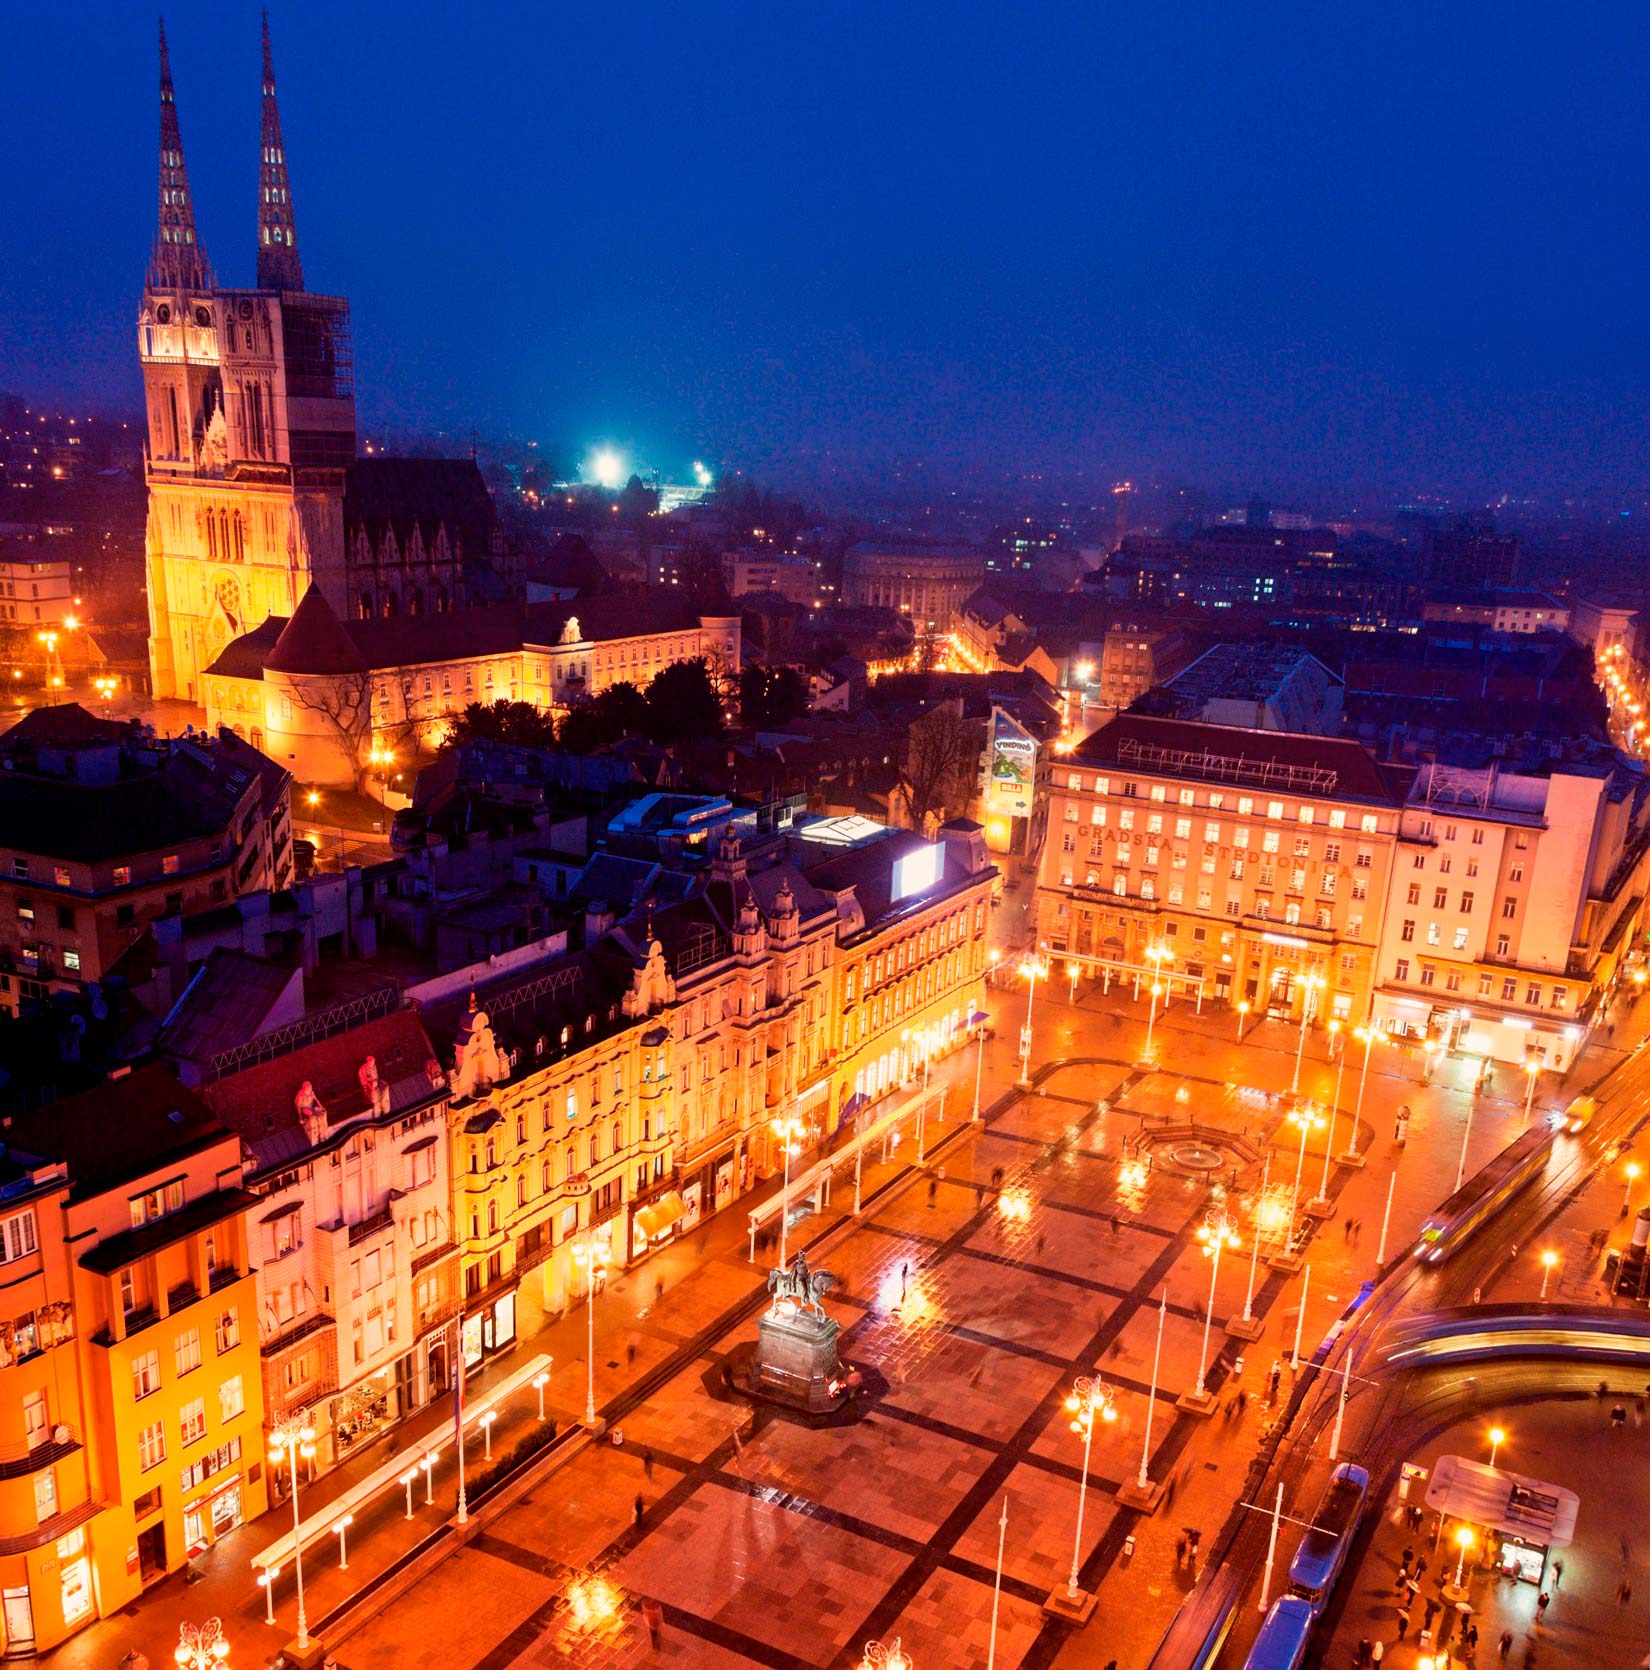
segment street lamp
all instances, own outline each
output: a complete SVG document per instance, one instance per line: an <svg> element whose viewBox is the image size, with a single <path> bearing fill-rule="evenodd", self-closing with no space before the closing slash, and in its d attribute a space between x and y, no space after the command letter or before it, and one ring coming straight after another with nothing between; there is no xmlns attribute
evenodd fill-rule
<svg viewBox="0 0 1650 1670"><path fill-rule="evenodd" d="M490 1435L491 1429L497 1418L496 1411L488 1410L479 1417L479 1424L483 1427L484 1437L484 1460L490 1462L491 1458Z"/></svg>
<svg viewBox="0 0 1650 1670"><path fill-rule="evenodd" d="M1301 981L1303 992L1301 1007L1300 1029L1291 1084L1291 1093L1298 1093L1306 1032L1315 1011L1315 993L1326 984L1320 976L1308 974Z"/></svg>
<svg viewBox="0 0 1650 1670"><path fill-rule="evenodd" d="M1491 1452L1489 1465L1493 1469L1496 1465L1497 1456L1499 1448L1506 1436L1504 1429L1497 1427L1492 1427L1488 1433L1491 1443Z"/></svg>
<svg viewBox="0 0 1650 1670"><path fill-rule="evenodd" d="M1454 1535L1459 1549L1458 1563L1453 1585L1458 1591L1462 1586L1466 1552L1473 1546L1476 1540L1474 1533L1469 1527L1461 1526Z"/></svg>
<svg viewBox="0 0 1650 1670"><path fill-rule="evenodd" d="M860 1670L913 1670L913 1659L903 1650L900 1637L895 1637L887 1644L874 1640L866 1643L860 1663Z"/></svg>
<svg viewBox="0 0 1650 1670"><path fill-rule="evenodd" d="M404 1486L406 1493L406 1509L405 1518L411 1520L414 1516L413 1488L418 1476L418 1468L416 1464L398 1477L398 1482Z"/></svg>
<svg viewBox="0 0 1650 1670"><path fill-rule="evenodd" d="M1320 1187L1314 1203L1314 1207L1327 1211L1330 1205L1327 1191L1338 1110L1345 1064L1344 1050L1338 1063L1325 1143ZM1330 1026L1338 1031L1338 1022L1331 1021ZM1356 1137L1356 1126L1354 1126L1354 1141Z"/></svg>
<svg viewBox="0 0 1650 1670"><path fill-rule="evenodd" d="M804 1128L795 1117L782 1116L772 1120L769 1125L773 1133L781 1141L783 1156L783 1174L778 1265L782 1269L786 1268L789 1173L793 1146L802 1136Z"/></svg>
<svg viewBox="0 0 1650 1670"><path fill-rule="evenodd" d="M1545 1301L1547 1297L1548 1285L1552 1269L1557 1264L1557 1254L1551 1250L1545 1250L1541 1256L1541 1262L1543 1266L1543 1276L1538 1301Z"/></svg>
<svg viewBox="0 0 1650 1670"><path fill-rule="evenodd" d="M340 1553L339 1570L347 1570L347 1529L353 1522L353 1516L346 1513L339 1520L335 1522L333 1528L339 1539L339 1547Z"/></svg>
<svg viewBox="0 0 1650 1670"><path fill-rule="evenodd" d="M1162 971L1164 963L1173 963L1173 955L1166 946L1159 943L1148 948L1144 954L1154 969L1151 991L1151 1004L1145 1046L1141 1060L1148 1061L1152 1058L1152 1047L1158 996L1163 994Z"/></svg>
<svg viewBox="0 0 1650 1670"><path fill-rule="evenodd" d="M300 1411L290 1416L272 1431L269 1446L269 1461L278 1470L284 1462L289 1469L293 1516L294 1555L297 1607L297 1628L296 1645L302 1653L310 1646L304 1597L299 1500L299 1458L312 1461L315 1455L314 1430Z"/></svg>
<svg viewBox="0 0 1650 1670"><path fill-rule="evenodd" d="M549 1372L542 1371L534 1377L532 1384L538 1396L538 1419L542 1422L546 1417L544 1400L545 1396L545 1390L550 1380Z"/></svg>
<svg viewBox="0 0 1650 1670"><path fill-rule="evenodd" d="M585 1245L574 1247L572 1257L585 1268L587 1283L587 1401L585 1425L593 1430L597 1423L594 1395L594 1302L598 1274L604 1270L608 1261L608 1252L594 1241L594 1225L588 1229Z"/></svg>
<svg viewBox="0 0 1650 1670"><path fill-rule="evenodd" d="M1308 1102L1296 1106L1288 1116L1288 1122L1296 1125L1301 1131L1296 1173L1292 1190L1288 1240L1286 1244L1286 1254L1293 1245L1295 1225L1299 1206L1299 1194L1308 1134L1315 1128L1322 1128L1325 1122L1317 1115L1314 1104Z"/></svg>
<svg viewBox="0 0 1650 1670"><path fill-rule="evenodd" d="M1114 1422L1117 1417L1113 1395L1100 1378L1077 1377L1071 1394L1064 1401L1070 1417L1071 1431L1082 1434L1084 1442L1082 1471L1074 1547L1068 1585L1068 1600L1075 1602L1079 1595L1078 1577L1081 1560L1082 1533L1093 1428L1096 1415L1104 1422Z"/></svg>
<svg viewBox="0 0 1650 1670"><path fill-rule="evenodd" d="M198 1627L187 1622L180 1625L180 1639L173 1655L181 1670L211 1670L224 1664L230 1652L230 1646L222 1631L220 1620L214 1616Z"/></svg>
<svg viewBox="0 0 1650 1670"><path fill-rule="evenodd" d="M1250 1003L1246 1000L1240 1000L1237 1006L1238 1021L1237 1026L1237 1041L1241 1043L1243 1034L1244 1022L1250 1011Z"/></svg>
<svg viewBox="0 0 1650 1670"><path fill-rule="evenodd" d="M1523 1062L1523 1070L1527 1077L1527 1088L1524 1106L1524 1122L1527 1126L1531 1116L1534 1093L1541 1069L1540 1061L1532 1055Z"/></svg>
<svg viewBox="0 0 1650 1670"><path fill-rule="evenodd" d="M1197 1231L1197 1239L1202 1245L1204 1256L1211 1258L1211 1282L1209 1302L1206 1310L1199 1368L1194 1396L1198 1399L1206 1398L1206 1373L1207 1353L1216 1293L1221 1252L1225 1246L1236 1248L1240 1242L1235 1224L1224 1209L1215 1209Z"/></svg>
<svg viewBox="0 0 1650 1670"><path fill-rule="evenodd" d="M1631 1203L1634 1184L1641 1173L1641 1166L1635 1161L1629 1161L1625 1168L1625 1191L1622 1215L1627 1215L1631 1209Z"/></svg>
<svg viewBox="0 0 1650 1670"><path fill-rule="evenodd" d="M1435 1039L1429 1037L1424 1040L1423 1050L1422 1084L1430 1083L1435 1067L1439 1044Z"/></svg>
<svg viewBox="0 0 1650 1670"><path fill-rule="evenodd" d="M1030 1060L1032 1041L1032 1018L1034 993L1037 980L1047 974L1046 966L1038 957L1032 956L1021 960L1019 970L1028 980L1026 1014L1020 1037L1020 1060L1021 1070L1018 1082L1021 1088L1030 1088Z"/></svg>
<svg viewBox="0 0 1650 1670"><path fill-rule="evenodd" d="M1384 1041L1387 1035L1380 1027L1370 1023L1355 1029L1354 1037L1364 1044L1364 1055L1355 1105L1353 1134L1349 1147L1349 1152L1355 1152L1373 1044L1379 1040Z"/></svg>

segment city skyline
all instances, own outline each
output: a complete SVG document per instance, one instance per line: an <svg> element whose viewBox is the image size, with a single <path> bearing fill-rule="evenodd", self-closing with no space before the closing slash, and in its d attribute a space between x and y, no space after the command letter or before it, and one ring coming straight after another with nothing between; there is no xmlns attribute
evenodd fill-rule
<svg viewBox="0 0 1650 1670"><path fill-rule="evenodd" d="M1242 32L1218 17L1084 25L1050 10L1027 15L988 55L956 16L903 9L871 53L856 11L752 24L713 10L684 29L614 44L595 18L545 21L509 5L489 8L490 28L452 32L433 8L403 7L387 30L363 14L292 5L273 13L296 214L313 289L354 298L366 428L510 432L610 444L669 473L704 455L801 485L883 478L917 461L941 483L1017 471L1182 476L1312 496L1630 492L1645 434L1643 359L1625 283L1643 232L1613 208L1644 161L1624 78L1636 55L1628 38L1550 38L1532 7L1480 40L1457 12L1417 43L1398 21L1339 15L1331 36L1303 10L1281 7ZM54 164L15 179L15 218L47 229L0 280L12 328L0 357L0 384L91 407L136 404L127 333L153 228L154 25L112 7L92 10L108 24L71 33L58 17L20 19L13 63L35 71L7 91L20 132L54 133ZM256 190L257 14L230 22L186 6L168 14L178 101L203 239L224 283L250 281ZM102 117L64 126L53 113L66 77ZM1542 235L1513 234L1535 201L1543 205Z"/></svg>

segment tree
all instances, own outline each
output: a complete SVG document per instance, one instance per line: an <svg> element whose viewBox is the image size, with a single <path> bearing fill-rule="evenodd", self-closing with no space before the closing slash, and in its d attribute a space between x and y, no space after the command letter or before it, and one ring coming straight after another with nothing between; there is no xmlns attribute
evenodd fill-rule
<svg viewBox="0 0 1650 1670"><path fill-rule="evenodd" d="M964 718L960 700L948 700L912 723L897 792L903 802L908 826L922 832L931 817L940 823L967 804L978 772L981 747L981 726Z"/></svg>
<svg viewBox="0 0 1650 1670"><path fill-rule="evenodd" d="M490 741L528 747L552 747L557 740L553 719L528 702L500 699L490 703L470 703L450 723L446 741L448 746L479 741Z"/></svg>
<svg viewBox="0 0 1650 1670"><path fill-rule="evenodd" d="M702 657L670 664L653 678L646 693L648 734L655 740L663 743L714 738L722 733L722 703L707 662Z"/></svg>
<svg viewBox="0 0 1650 1670"><path fill-rule="evenodd" d="M572 709L564 716L558 731L558 742L565 751L578 754L587 754L617 742L628 736L648 734L650 712L646 697L629 681L621 681L606 688L591 700Z"/></svg>
<svg viewBox="0 0 1650 1670"><path fill-rule="evenodd" d="M772 729L782 727L806 709L808 696L807 686L794 668L751 665L742 670L739 681L739 701L742 721L749 726Z"/></svg>

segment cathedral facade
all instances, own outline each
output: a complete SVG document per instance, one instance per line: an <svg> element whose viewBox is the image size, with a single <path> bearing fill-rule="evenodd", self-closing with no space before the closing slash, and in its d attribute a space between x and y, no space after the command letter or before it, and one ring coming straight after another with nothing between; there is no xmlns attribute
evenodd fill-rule
<svg viewBox="0 0 1650 1670"><path fill-rule="evenodd" d="M205 670L229 643L272 615L290 616L311 584L345 617L451 609L462 601L464 556L486 559L487 549L462 550L459 536L426 528L386 549L385 516L373 480L356 480L356 426L348 302L305 288L266 21L264 29L258 235L254 286L240 290L217 284L194 215L164 31L161 35L159 216L137 329L147 415L147 582L154 695L203 703Z"/></svg>

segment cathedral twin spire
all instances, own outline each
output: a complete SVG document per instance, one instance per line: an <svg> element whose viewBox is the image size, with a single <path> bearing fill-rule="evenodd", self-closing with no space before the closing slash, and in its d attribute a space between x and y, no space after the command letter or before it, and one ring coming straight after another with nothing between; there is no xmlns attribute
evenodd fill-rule
<svg viewBox="0 0 1650 1670"><path fill-rule="evenodd" d="M159 216L149 281L156 288L199 290L210 287L211 274L197 230L187 176L163 21L160 27L160 113ZM261 289L302 291L303 279L277 100L267 13L262 25L262 111L256 284Z"/></svg>

